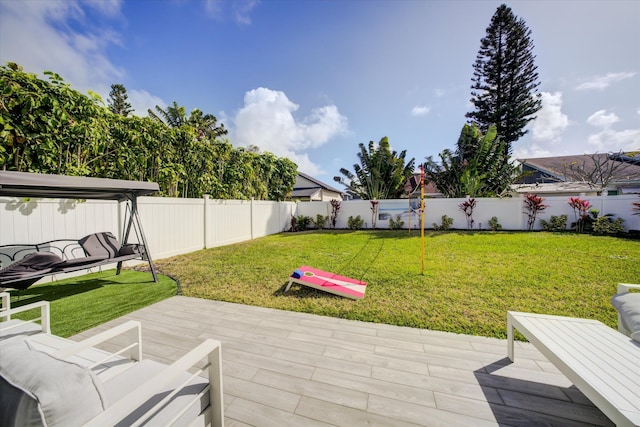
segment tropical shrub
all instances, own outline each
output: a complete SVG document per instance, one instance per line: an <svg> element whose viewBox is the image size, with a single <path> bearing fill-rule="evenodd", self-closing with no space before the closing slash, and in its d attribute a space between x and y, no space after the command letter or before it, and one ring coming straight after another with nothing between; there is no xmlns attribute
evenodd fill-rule
<svg viewBox="0 0 640 427"><path fill-rule="evenodd" d="M354 218L353 216L349 216L347 223L348 224L348 228L352 230L358 230L362 228L364 224L364 220L362 219L360 215L359 215Z"/></svg>
<svg viewBox="0 0 640 427"><path fill-rule="evenodd" d="M434 230L445 231L450 229L453 223L453 219L449 217L446 215L442 215L441 220L441 225L436 224L438 223L433 223L433 226Z"/></svg>
<svg viewBox="0 0 640 427"><path fill-rule="evenodd" d="M562 231L566 231L566 225L568 220L568 216L563 214L559 216L551 216L549 222L543 219L540 220L540 223L544 231L555 232Z"/></svg>
<svg viewBox="0 0 640 427"><path fill-rule="evenodd" d="M296 225L294 231L304 231L308 229L311 225L313 221L311 217L303 215L299 215L296 219Z"/></svg>
<svg viewBox="0 0 640 427"><path fill-rule="evenodd" d="M575 230L580 233L585 231L585 225L589 218L589 210L591 206L590 202L579 197L571 197L568 203L574 211L575 222L571 224L571 227L576 229Z"/></svg>
<svg viewBox="0 0 640 427"><path fill-rule="evenodd" d="M608 215L598 216L593 220L592 225L592 229L595 234L604 235L612 235L620 233L624 231L623 225L624 219L620 218L616 218L614 219L612 214L606 214Z"/></svg>
<svg viewBox="0 0 640 427"><path fill-rule="evenodd" d="M498 218L495 216L493 216L488 222L489 226L492 231L500 231L502 230L502 226L503 225L499 224Z"/></svg>
<svg viewBox="0 0 640 427"><path fill-rule="evenodd" d="M534 194L527 194L524 198L524 205L528 217L527 224L527 230L532 231L534 226L536 217L538 213L543 211L549 206L542 203L544 199Z"/></svg>
<svg viewBox="0 0 640 427"><path fill-rule="evenodd" d="M389 221L389 228L393 230L401 229L404 225L404 221L401 220L401 216L400 215L396 215L396 219L390 218Z"/></svg>
<svg viewBox="0 0 640 427"><path fill-rule="evenodd" d="M330 222L332 227L335 228L336 226L338 214L339 211L341 206L341 202L338 200L334 199L330 201L331 207L332 208L331 213Z"/></svg>
<svg viewBox="0 0 640 427"><path fill-rule="evenodd" d="M316 219L315 221L311 221L313 225L316 229L323 229L329 218L328 216L324 216L320 214L317 214Z"/></svg>
<svg viewBox="0 0 640 427"><path fill-rule="evenodd" d="M475 198L469 198L459 205L460 210L462 210L466 216L467 226L467 230L472 230L474 222L473 217L473 212L477 204Z"/></svg>

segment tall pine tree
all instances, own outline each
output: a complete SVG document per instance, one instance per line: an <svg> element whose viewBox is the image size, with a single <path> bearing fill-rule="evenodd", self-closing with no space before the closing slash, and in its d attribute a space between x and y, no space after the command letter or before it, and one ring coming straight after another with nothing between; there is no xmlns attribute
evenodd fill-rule
<svg viewBox="0 0 640 427"><path fill-rule="evenodd" d="M126 89L123 84L113 84L110 91L109 96L108 105L111 112L115 114L121 115L125 117L133 111L131 104L128 101L128 97Z"/></svg>
<svg viewBox="0 0 640 427"><path fill-rule="evenodd" d="M473 66L474 72L471 101L475 109L465 116L485 134L491 125L495 125L499 137L505 144L507 159L511 152L511 144L527 133L525 127L529 121L535 119L535 114L541 107L540 94L536 91L539 85L537 67L534 63L533 44L530 30L523 19L517 18L506 4L499 6L486 30L486 35L481 41L481 46Z"/></svg>

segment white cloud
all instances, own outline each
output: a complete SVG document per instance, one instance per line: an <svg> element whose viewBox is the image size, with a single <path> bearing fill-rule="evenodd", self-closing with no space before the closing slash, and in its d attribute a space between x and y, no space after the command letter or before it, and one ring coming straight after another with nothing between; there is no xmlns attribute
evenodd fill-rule
<svg viewBox="0 0 640 427"><path fill-rule="evenodd" d="M601 152L634 151L640 149L640 129L631 129L619 131L616 131L610 128L605 128L599 133L590 135L588 139L588 144L594 147L595 150Z"/></svg>
<svg viewBox="0 0 640 427"><path fill-rule="evenodd" d="M428 106L414 106L411 112L412 117L413 116L422 116L427 115L430 111L431 108Z"/></svg>
<svg viewBox="0 0 640 427"><path fill-rule="evenodd" d="M148 116L148 109L155 111L155 106L158 105L163 108L167 107L167 103L159 97L155 96L144 90L128 90L127 92L129 101L133 109L133 114L143 117Z"/></svg>
<svg viewBox="0 0 640 427"><path fill-rule="evenodd" d="M250 14L260 2L259 0L235 0L228 2L225 0L206 0L205 7L205 11L212 17L220 20L224 19L227 14L227 11L225 5L230 4L230 13L238 24L250 25L252 22Z"/></svg>
<svg viewBox="0 0 640 427"><path fill-rule="evenodd" d="M38 73L49 70L61 75L75 89L84 92L92 90L103 95L108 94L110 83L121 80L125 72L109 60L105 52L106 47L119 43L117 34L110 30L92 27L84 32L74 29L69 24L73 21L79 24L72 26L75 28L82 27L84 16L80 3L76 1L41 1L34 0L25 2L11 1L0 2L0 59L1 63L15 62L23 66L26 71ZM116 13L115 8L119 6L119 2L113 1L97 10L106 10L112 15Z"/></svg>
<svg viewBox="0 0 640 427"><path fill-rule="evenodd" d="M289 100L284 92L261 87L256 89L246 92L243 106L234 117L233 142L241 146L257 145L262 150L271 152L278 156L287 157L298 164L300 170L314 175L321 171L309 158L305 150L322 146L335 136L346 133L348 129L347 118L339 113L338 108L333 105L326 106L315 109L310 115L302 120L296 120L292 114L300 107Z"/></svg>
<svg viewBox="0 0 640 427"><path fill-rule="evenodd" d="M605 110L599 110L587 118L586 122L593 126L603 128L600 132L593 134L588 137L588 144L594 147L595 150L602 152L616 152L621 150L626 151L637 150L640 146L640 129L630 129L618 131L611 128L614 124L620 122L620 118L614 113L609 113Z"/></svg>
<svg viewBox="0 0 640 427"><path fill-rule="evenodd" d="M120 15L122 0L82 0L84 4L86 4L102 13L102 14L113 17Z"/></svg>
<svg viewBox="0 0 640 427"><path fill-rule="evenodd" d="M526 146L519 147L521 146L514 147L512 158L517 159L537 158L542 157L549 157L555 155L552 151L544 147L534 143ZM515 143L518 144L518 142Z"/></svg>
<svg viewBox="0 0 640 427"><path fill-rule="evenodd" d="M599 110L587 118L586 122L591 125L594 126L607 128L620 120L616 114L614 113L607 114L606 110Z"/></svg>
<svg viewBox="0 0 640 427"><path fill-rule="evenodd" d="M38 73L42 77L42 72L49 70L58 74L75 89L83 93L90 90L102 96L106 106L111 84L124 81L125 72L110 60L106 53L108 47L121 45L120 35L111 28L84 25L85 14L82 7L89 7L109 18L120 16L122 0L47 1L31 0L29 1L0 1L0 63L16 62L28 72ZM157 105L167 106L163 100L143 90L128 90L129 100L134 110L134 114L144 116L149 108L153 108Z"/></svg>
<svg viewBox="0 0 640 427"><path fill-rule="evenodd" d="M605 89L615 82L621 81L635 76L636 72L621 72L619 73L608 73L603 76L596 76L592 78L592 79L581 84L576 87L576 90L590 90L592 89L601 90Z"/></svg>
<svg viewBox="0 0 640 427"><path fill-rule="evenodd" d="M533 140L541 141L558 142L563 132L569 125L569 120L567 115L562 112L562 92L551 93L547 92L541 92L542 102L542 108L537 112L537 117L532 123L531 127Z"/></svg>

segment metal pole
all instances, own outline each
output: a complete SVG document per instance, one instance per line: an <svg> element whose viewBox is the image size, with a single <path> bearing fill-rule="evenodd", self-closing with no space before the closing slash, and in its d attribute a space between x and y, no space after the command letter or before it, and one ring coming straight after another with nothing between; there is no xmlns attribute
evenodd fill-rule
<svg viewBox="0 0 640 427"><path fill-rule="evenodd" d="M424 258L425 254L424 239L424 182L425 175L424 172L424 168L421 164L420 169L420 175L421 197L421 259L422 263L421 274L425 275L424 274Z"/></svg>

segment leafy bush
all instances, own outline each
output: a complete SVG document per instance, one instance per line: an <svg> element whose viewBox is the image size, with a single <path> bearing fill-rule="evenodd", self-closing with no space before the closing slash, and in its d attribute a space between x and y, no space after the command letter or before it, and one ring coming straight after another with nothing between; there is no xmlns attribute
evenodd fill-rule
<svg viewBox="0 0 640 427"><path fill-rule="evenodd" d="M347 223L348 223L348 228L352 230L358 230L362 228L364 224L364 220L362 219L360 215L356 216L358 217L349 216Z"/></svg>
<svg viewBox="0 0 640 427"><path fill-rule="evenodd" d="M328 216L324 216L320 214L317 214L316 219L315 221L311 220L313 225L316 229L323 229L329 218Z"/></svg>
<svg viewBox="0 0 640 427"><path fill-rule="evenodd" d="M544 231L556 232L561 231L565 231L568 218L568 215L562 215L558 216L551 216L549 222L543 219L539 221Z"/></svg>
<svg viewBox="0 0 640 427"><path fill-rule="evenodd" d="M296 227L292 230L295 231L303 231L311 227L311 224L313 221L310 216L303 215L299 215L296 219Z"/></svg>
<svg viewBox="0 0 640 427"><path fill-rule="evenodd" d="M489 226L492 231L500 231L502 230L502 226L500 223L499 225L498 218L495 216L493 216L488 222Z"/></svg>
<svg viewBox="0 0 640 427"><path fill-rule="evenodd" d="M443 231L449 230L453 223L453 219L447 216L448 215L443 215L441 218L441 225L436 224L438 223L433 223L433 226L434 230L438 230Z"/></svg>
<svg viewBox="0 0 640 427"><path fill-rule="evenodd" d="M624 231L623 225L624 219L620 218L615 218L610 214L605 215L595 218L592 224L593 233L603 235L607 234L612 235L620 233Z"/></svg>
<svg viewBox="0 0 640 427"><path fill-rule="evenodd" d="M396 215L396 219L390 218L389 221L389 228L393 230L401 229L404 225L404 221L401 220L401 216L400 215Z"/></svg>

